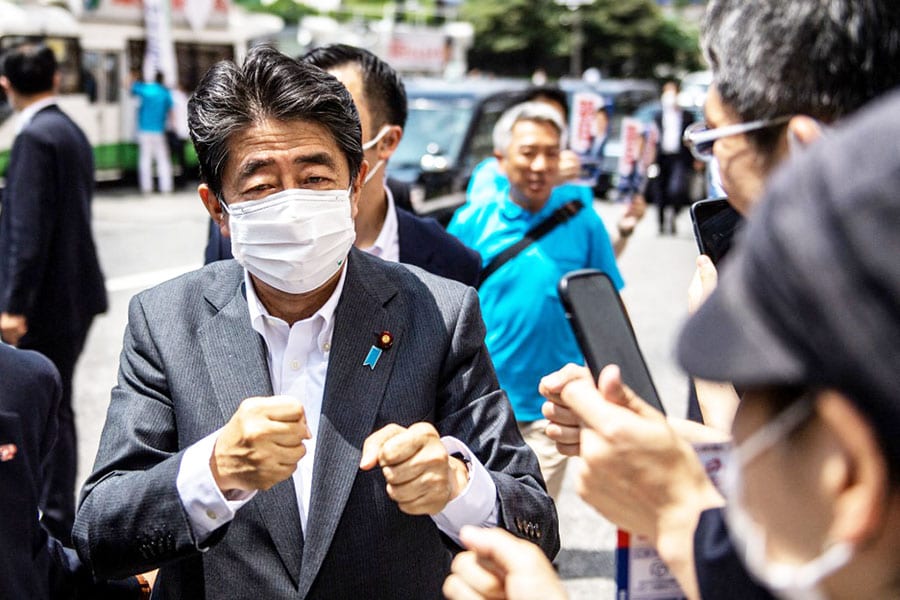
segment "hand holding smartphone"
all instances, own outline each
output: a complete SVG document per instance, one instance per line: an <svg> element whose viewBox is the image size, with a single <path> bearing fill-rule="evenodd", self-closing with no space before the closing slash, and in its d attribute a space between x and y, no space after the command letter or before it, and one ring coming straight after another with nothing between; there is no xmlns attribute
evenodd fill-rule
<svg viewBox="0 0 900 600"><path fill-rule="evenodd" d="M715 265L728 253L732 246L734 235L743 224L744 219L738 212L734 210L725 198L702 200L693 204L690 210L694 233L700 253L707 255Z"/></svg>
<svg viewBox="0 0 900 600"><path fill-rule="evenodd" d="M637 395L664 414L666 414L638 344L630 321L614 284L606 274L593 268L569 272L559 281L558 290L569 321L595 382L601 370L609 364L617 364L620 368L622 379Z"/></svg>

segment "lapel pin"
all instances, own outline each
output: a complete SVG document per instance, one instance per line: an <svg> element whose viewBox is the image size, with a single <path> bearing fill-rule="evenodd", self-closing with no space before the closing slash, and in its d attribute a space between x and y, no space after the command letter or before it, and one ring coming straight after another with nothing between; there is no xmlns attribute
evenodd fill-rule
<svg viewBox="0 0 900 600"><path fill-rule="evenodd" d="M17 445L10 443L0 445L0 462L6 462L13 459L17 453Z"/></svg>
<svg viewBox="0 0 900 600"><path fill-rule="evenodd" d="M385 330L378 334L376 343L370 349L368 354L363 362L363 366L367 366L373 371L383 351L390 349L393 343L393 336L390 332Z"/></svg>

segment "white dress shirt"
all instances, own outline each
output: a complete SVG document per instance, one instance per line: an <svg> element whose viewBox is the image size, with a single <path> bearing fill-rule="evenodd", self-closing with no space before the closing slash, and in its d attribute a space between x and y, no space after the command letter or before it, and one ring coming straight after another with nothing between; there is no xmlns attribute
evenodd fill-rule
<svg viewBox="0 0 900 600"><path fill-rule="evenodd" d="M368 248L360 248L366 252L390 262L399 262L399 239L398 220L395 207L395 203L390 189L384 185L387 201L387 210L383 224L378 236L372 246Z"/></svg>
<svg viewBox="0 0 900 600"><path fill-rule="evenodd" d="M269 314L256 295L249 275L245 273L246 296L252 326L263 338L266 345L268 363L274 394L295 396L302 401L311 438L304 441L306 452L293 475L301 523L305 532L312 491L312 480L318 430L334 324L334 313L344 286L346 272L344 268L334 293L315 314L290 326L284 321ZM189 517L195 536L202 542L214 531L234 518L235 512L254 496L256 492L229 491L226 495L218 489L209 464L220 429L187 448L175 482L183 505ZM466 524L494 526L498 523L499 509L495 484L484 466L461 441L448 435L440 439L449 453L461 452L470 462L469 483L459 496L447 504L442 512L432 518L440 530L459 544L459 530Z"/></svg>
<svg viewBox="0 0 900 600"><path fill-rule="evenodd" d="M682 143L682 110L676 106L664 108L662 112L662 130L661 149L664 154L675 154L679 153Z"/></svg>

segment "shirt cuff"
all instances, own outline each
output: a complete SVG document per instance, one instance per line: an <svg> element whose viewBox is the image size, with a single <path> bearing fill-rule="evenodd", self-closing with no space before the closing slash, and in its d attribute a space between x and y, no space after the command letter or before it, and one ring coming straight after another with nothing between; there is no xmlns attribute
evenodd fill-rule
<svg viewBox="0 0 900 600"><path fill-rule="evenodd" d="M493 527L498 524L499 508L496 486L490 474L480 461L463 442L451 436L445 436L440 439L449 454L461 453L468 459L469 473L469 480L467 485L459 495L448 503L441 512L431 517L440 530L461 546L459 535L461 528L466 525L477 525L483 527Z"/></svg>
<svg viewBox="0 0 900 600"><path fill-rule="evenodd" d="M195 537L201 545L215 530L231 521L239 508L255 496L256 491L248 492L235 490L228 492L228 498L219 490L212 473L210 462L216 441L222 430L218 430L188 447L184 452L176 480L176 486L183 506L188 516Z"/></svg>

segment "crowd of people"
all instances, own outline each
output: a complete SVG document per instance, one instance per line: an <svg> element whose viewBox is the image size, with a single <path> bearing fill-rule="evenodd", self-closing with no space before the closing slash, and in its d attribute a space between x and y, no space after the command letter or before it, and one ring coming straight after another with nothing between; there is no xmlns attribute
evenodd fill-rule
<svg viewBox="0 0 900 600"><path fill-rule="evenodd" d="M188 131L200 164L198 195L211 220L206 266L133 297L120 362L95 463L75 507L71 374L94 316L107 308L103 280L89 229L93 166L86 138L54 103L59 71L50 48L29 42L4 53L0 81L23 124L11 153L0 221L0 470L6 512L0 519L3 545L20 549L0 566L2 590L13 598L128 597L191 598L566 598L552 561L560 548L557 500L569 456L579 456L578 493L618 528L647 537L689 598L878 598L898 596L900 408L894 389L900 370L900 208L894 188L900 181L900 21L900 9L889 0L710 0L702 30L702 47L714 78L700 123L674 105L678 87L666 84L658 121L657 178L641 184L610 234L593 208L593 190L573 180L578 161L566 150L566 99L545 85L525 93L502 114L493 131L494 156L475 169L466 199L446 230L406 210L408 189L386 177L386 165L402 139L407 110L403 81L392 67L367 50L339 44L318 48L296 60L266 46L255 47L242 62L222 61L205 74L187 104ZM658 412L627 388L617 365L608 365L595 380L585 366L555 288L562 274L587 267L604 271L619 289L625 284L615 262L644 213L644 193L658 204L660 233L672 232L691 172L713 159L730 204L749 221L728 258L717 267L701 255L688 293L693 313L678 338L677 359L692 380L703 425ZM720 487L709 478L691 442L730 438L732 446ZM152 83L132 86L156 116L171 103ZM151 149L163 134L146 117L140 139Z"/></svg>

